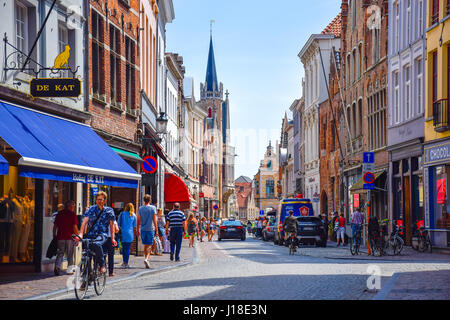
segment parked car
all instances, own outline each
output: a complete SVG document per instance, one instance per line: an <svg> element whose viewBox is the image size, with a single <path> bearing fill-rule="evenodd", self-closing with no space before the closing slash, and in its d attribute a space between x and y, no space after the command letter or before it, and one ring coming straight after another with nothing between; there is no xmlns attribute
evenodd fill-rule
<svg viewBox="0 0 450 320"><path fill-rule="evenodd" d="M265 216L268 222L266 226L263 230L262 233L262 237L263 241L268 241L273 239L276 227L276 211L270 211Z"/></svg>
<svg viewBox="0 0 450 320"><path fill-rule="evenodd" d="M310 199L292 198L287 199L283 199L280 201L276 216L275 225L274 235L273 239L275 244L282 245L285 243L284 238L284 231L282 226L285 218L288 216L288 212L292 209L294 217L307 216L314 216L314 212L311 201Z"/></svg>
<svg viewBox="0 0 450 320"><path fill-rule="evenodd" d="M319 247L326 247L326 243L327 241L326 236L326 232L325 227L319 217L309 216L301 216L297 218L298 224L298 228L297 237L300 243L307 244L314 244Z"/></svg>
<svg viewBox="0 0 450 320"><path fill-rule="evenodd" d="M218 236L218 241L221 241L223 239L239 239L243 241L247 240L246 239L246 229L245 227L240 220L230 219L228 220L224 220L220 226L219 225Z"/></svg>

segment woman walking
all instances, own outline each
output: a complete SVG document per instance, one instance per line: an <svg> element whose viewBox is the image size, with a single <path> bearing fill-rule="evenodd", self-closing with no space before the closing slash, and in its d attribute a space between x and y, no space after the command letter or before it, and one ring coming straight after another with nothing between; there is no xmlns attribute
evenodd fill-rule
<svg viewBox="0 0 450 320"><path fill-rule="evenodd" d="M125 207L124 211L120 214L118 224L121 231L121 235L122 251L123 261L122 266L125 268L129 268L129 261L130 251L131 245L134 240L135 235L137 231L136 226L137 228L137 218L135 214L135 210L132 203L128 203Z"/></svg>
<svg viewBox="0 0 450 320"><path fill-rule="evenodd" d="M345 222L344 213L341 213L339 218L337 220L338 227L337 232L337 246L341 245L340 244L340 239L343 245L344 245L345 224Z"/></svg>
<svg viewBox="0 0 450 320"><path fill-rule="evenodd" d="M203 242L203 238L208 232L208 223L206 217L202 217L201 220L201 229L200 238L200 242Z"/></svg>
<svg viewBox="0 0 450 320"><path fill-rule="evenodd" d="M208 227L208 241L211 241L215 233L216 229L216 223L214 219L212 218L211 217Z"/></svg>
<svg viewBox="0 0 450 320"><path fill-rule="evenodd" d="M189 239L189 247L194 247L194 243L196 231L197 231L197 222L195 218L193 213L190 213L190 214L187 221L187 231Z"/></svg>

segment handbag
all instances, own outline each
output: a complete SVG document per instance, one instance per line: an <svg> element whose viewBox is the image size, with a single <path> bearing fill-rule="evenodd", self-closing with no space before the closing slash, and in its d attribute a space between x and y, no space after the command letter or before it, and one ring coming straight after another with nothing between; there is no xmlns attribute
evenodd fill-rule
<svg viewBox="0 0 450 320"><path fill-rule="evenodd" d="M57 252L57 240L55 236L50 243L46 253L46 257L49 259L52 259L53 256L56 256Z"/></svg>

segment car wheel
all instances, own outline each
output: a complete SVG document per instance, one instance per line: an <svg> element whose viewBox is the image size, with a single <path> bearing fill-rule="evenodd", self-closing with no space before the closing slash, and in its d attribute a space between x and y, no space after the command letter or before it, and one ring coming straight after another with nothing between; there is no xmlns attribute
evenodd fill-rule
<svg viewBox="0 0 450 320"><path fill-rule="evenodd" d="M318 247L322 247L322 242L316 241L315 242L315 246Z"/></svg>
<svg viewBox="0 0 450 320"><path fill-rule="evenodd" d="M223 239L219 238L218 237L218 241L221 241Z"/></svg>
<svg viewBox="0 0 450 320"><path fill-rule="evenodd" d="M275 236L273 239L274 244L277 245L278 245L278 240L276 240Z"/></svg>
<svg viewBox="0 0 450 320"><path fill-rule="evenodd" d="M244 237L240 239L242 240L240 241L245 241L246 239L246 237Z"/></svg>

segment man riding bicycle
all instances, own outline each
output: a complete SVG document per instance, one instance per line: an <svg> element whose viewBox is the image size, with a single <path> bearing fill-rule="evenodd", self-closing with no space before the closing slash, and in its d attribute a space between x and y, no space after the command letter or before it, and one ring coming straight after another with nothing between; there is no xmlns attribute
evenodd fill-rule
<svg viewBox="0 0 450 320"><path fill-rule="evenodd" d="M351 217L351 221L352 233L353 244L355 244L357 234L360 238L361 226L362 224L364 219L363 215L360 211L358 207L356 210L357 211L354 211Z"/></svg>
<svg viewBox="0 0 450 320"><path fill-rule="evenodd" d="M297 238L297 233L298 223L297 218L293 216L293 212L291 209L288 213L289 215L285 219L283 225L283 229L285 233L285 240L289 239L292 236L294 236L294 245L297 246L298 239Z"/></svg>
<svg viewBox="0 0 450 320"><path fill-rule="evenodd" d="M115 214L112 208L105 206L107 196L105 192L100 191L96 196L96 205L90 207L84 215L79 235L81 239L86 232L86 238L95 240L90 245L90 249L95 252L95 261L100 267L100 273L102 274L106 272L104 257L104 250L103 246L108 238L108 230L111 230L111 240L114 247L118 245L114 238L115 234L114 229ZM89 225L89 231L86 230Z"/></svg>

